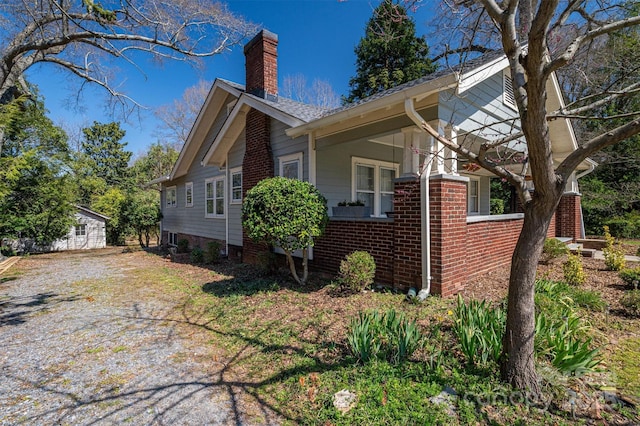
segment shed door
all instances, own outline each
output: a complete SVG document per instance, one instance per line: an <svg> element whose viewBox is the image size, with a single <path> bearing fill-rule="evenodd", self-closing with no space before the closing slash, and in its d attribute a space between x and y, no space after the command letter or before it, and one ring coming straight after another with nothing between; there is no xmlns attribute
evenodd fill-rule
<svg viewBox="0 0 640 426"><path fill-rule="evenodd" d="M86 248L87 242L87 233L86 224L77 224L75 227L75 249L81 249Z"/></svg>

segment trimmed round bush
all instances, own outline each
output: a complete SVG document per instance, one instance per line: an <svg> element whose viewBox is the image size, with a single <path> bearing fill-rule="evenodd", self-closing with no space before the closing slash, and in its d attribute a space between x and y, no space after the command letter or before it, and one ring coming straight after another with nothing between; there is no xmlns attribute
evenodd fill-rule
<svg viewBox="0 0 640 426"><path fill-rule="evenodd" d="M360 292L371 286L374 280L376 266L374 258L367 251L356 251L346 256L341 262L340 267L340 273L339 280L342 287L353 292Z"/></svg>

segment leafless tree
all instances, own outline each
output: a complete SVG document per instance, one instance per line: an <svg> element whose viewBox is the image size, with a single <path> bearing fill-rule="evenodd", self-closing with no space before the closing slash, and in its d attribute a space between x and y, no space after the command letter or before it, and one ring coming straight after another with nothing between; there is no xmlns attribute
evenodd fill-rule
<svg viewBox="0 0 640 426"><path fill-rule="evenodd" d="M640 133L640 111L626 111L620 124L602 133L581 141L577 149L555 164L550 137L550 121L566 119L578 120L595 118L590 112L618 98L639 92L640 83L623 79L603 82L600 91L587 97L574 96L567 105L556 110L549 110L547 102L547 82L558 72L569 66L593 66L584 60L593 47L610 33L640 25L640 16L625 8L634 4L622 1L550 0L443 0L448 19L442 20L440 33L452 37L442 42L451 53L457 54L462 61L474 55L479 50L494 47L507 54L518 112L512 119L511 132L482 143L474 148L464 144L472 138L447 139L425 122L423 129L475 167L481 167L506 180L514 186L524 210L523 227L513 254L510 274L507 322L501 366L502 379L519 389L540 392L539 382L534 363L534 339L535 323L534 288L537 264L550 223L567 184L578 166L590 156L602 149ZM527 147L523 152L536 191L531 193L522 174L506 168L495 150L510 152L514 141L522 140ZM600 113L599 118L608 119Z"/></svg>
<svg viewBox="0 0 640 426"><path fill-rule="evenodd" d="M182 98L174 100L171 104L162 105L155 110L155 116L161 121L161 125L157 130L157 135L160 139L170 143L175 150L180 151L187 138L211 87L211 81L200 80L198 83L185 89Z"/></svg>
<svg viewBox="0 0 640 426"><path fill-rule="evenodd" d="M293 100L318 106L324 108L332 108L337 107L340 103L339 97L328 82L320 79L315 79L309 87L307 80L303 74L285 75L280 91L282 95Z"/></svg>
<svg viewBox="0 0 640 426"><path fill-rule="evenodd" d="M167 59L182 60L194 60L218 54L235 44L241 43L246 36L254 32L257 27L230 13L224 4L210 0L115 0L104 4L91 0L4 0L0 6L0 100L5 104L11 91L20 88L20 82L27 70L37 64L53 64L79 77L86 83L94 83L101 86L118 100L133 101L118 90L118 76L114 75L109 59L116 59L137 67L143 53L160 62Z"/></svg>

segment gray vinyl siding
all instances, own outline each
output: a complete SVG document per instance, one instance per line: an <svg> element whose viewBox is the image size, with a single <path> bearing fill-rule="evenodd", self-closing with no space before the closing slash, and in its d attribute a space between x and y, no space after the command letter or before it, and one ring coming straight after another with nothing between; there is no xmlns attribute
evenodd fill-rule
<svg viewBox="0 0 640 426"><path fill-rule="evenodd" d="M490 215L490 178L485 176L481 176L479 182L479 205L480 215Z"/></svg>
<svg viewBox="0 0 640 426"><path fill-rule="evenodd" d="M227 185L229 195L228 208L228 223L229 231L228 244L242 246L241 203L231 204L231 176L229 173L229 178ZM242 166L245 149L245 132L243 131L228 153L229 170Z"/></svg>
<svg viewBox="0 0 640 426"><path fill-rule="evenodd" d="M219 115L216 119L199 149L186 175L169 182L163 184L162 204L163 216L163 231L194 235L226 241L226 218L205 218L205 180L213 177L226 176L226 170L221 170L216 166L202 166L201 162L210 146L224 123L226 116L226 108L222 108ZM166 207L166 188L176 185L176 194L177 200L176 207ZM185 185L188 181L193 183L193 207L185 207ZM229 96L225 102L229 102L234 98ZM229 214L228 207L225 213Z"/></svg>
<svg viewBox="0 0 640 426"><path fill-rule="evenodd" d="M357 157L399 164L401 171L402 167L403 148L384 145L377 143L362 141L358 141L331 146L327 148L318 147L316 156L317 162L317 186L320 191L327 199L330 215L332 206L336 206L338 202L345 200L351 200L352 194L352 157Z"/></svg>
<svg viewBox="0 0 640 426"><path fill-rule="evenodd" d="M500 71L460 95L456 95L452 90L441 92L439 96L439 108L438 115L440 119L447 123L451 123L467 131L474 130L487 125L492 118L495 122L517 116L517 111L503 102L503 73ZM489 136L488 139L494 139L512 131L510 122L495 124L495 136Z"/></svg>
<svg viewBox="0 0 640 426"><path fill-rule="evenodd" d="M308 152L308 138L306 135L293 139L285 134L285 130L290 127L285 124L272 118L271 123L271 141L272 153L274 160L274 175L279 176L279 163L278 158L287 155L296 154L302 152L303 155L302 166L303 181L309 181L309 168L308 163L309 159Z"/></svg>

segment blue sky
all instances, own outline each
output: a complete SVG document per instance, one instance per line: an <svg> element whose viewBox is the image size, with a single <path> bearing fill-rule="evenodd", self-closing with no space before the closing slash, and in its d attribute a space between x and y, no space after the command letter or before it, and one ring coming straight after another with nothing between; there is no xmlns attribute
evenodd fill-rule
<svg viewBox="0 0 640 426"><path fill-rule="evenodd" d="M279 39L278 52L279 84L286 75L303 74L309 83L316 79L328 81L339 95L348 93L348 79L355 73L354 48L364 34L364 28L379 0L230 0L226 2L232 11L278 35ZM231 51L205 60L203 69L195 69L183 63L167 63L158 67L143 59L139 64L145 73L122 65L116 74L122 83L119 89L150 109L180 98L186 88L195 84L201 79L212 80L219 77L244 84L244 59L242 47L238 46ZM68 107L74 97L79 80L55 69L52 65L45 65L30 71L28 79L39 86L51 118L58 124L63 124L71 129L90 124L94 121L107 122L115 120L105 109L105 91L95 88L85 89L80 109ZM121 126L128 132L124 140L134 155L144 152L147 146L155 142L154 128L158 125L149 109ZM415 21L418 35L426 34L432 29L427 26L433 1L425 0L413 16Z"/></svg>

